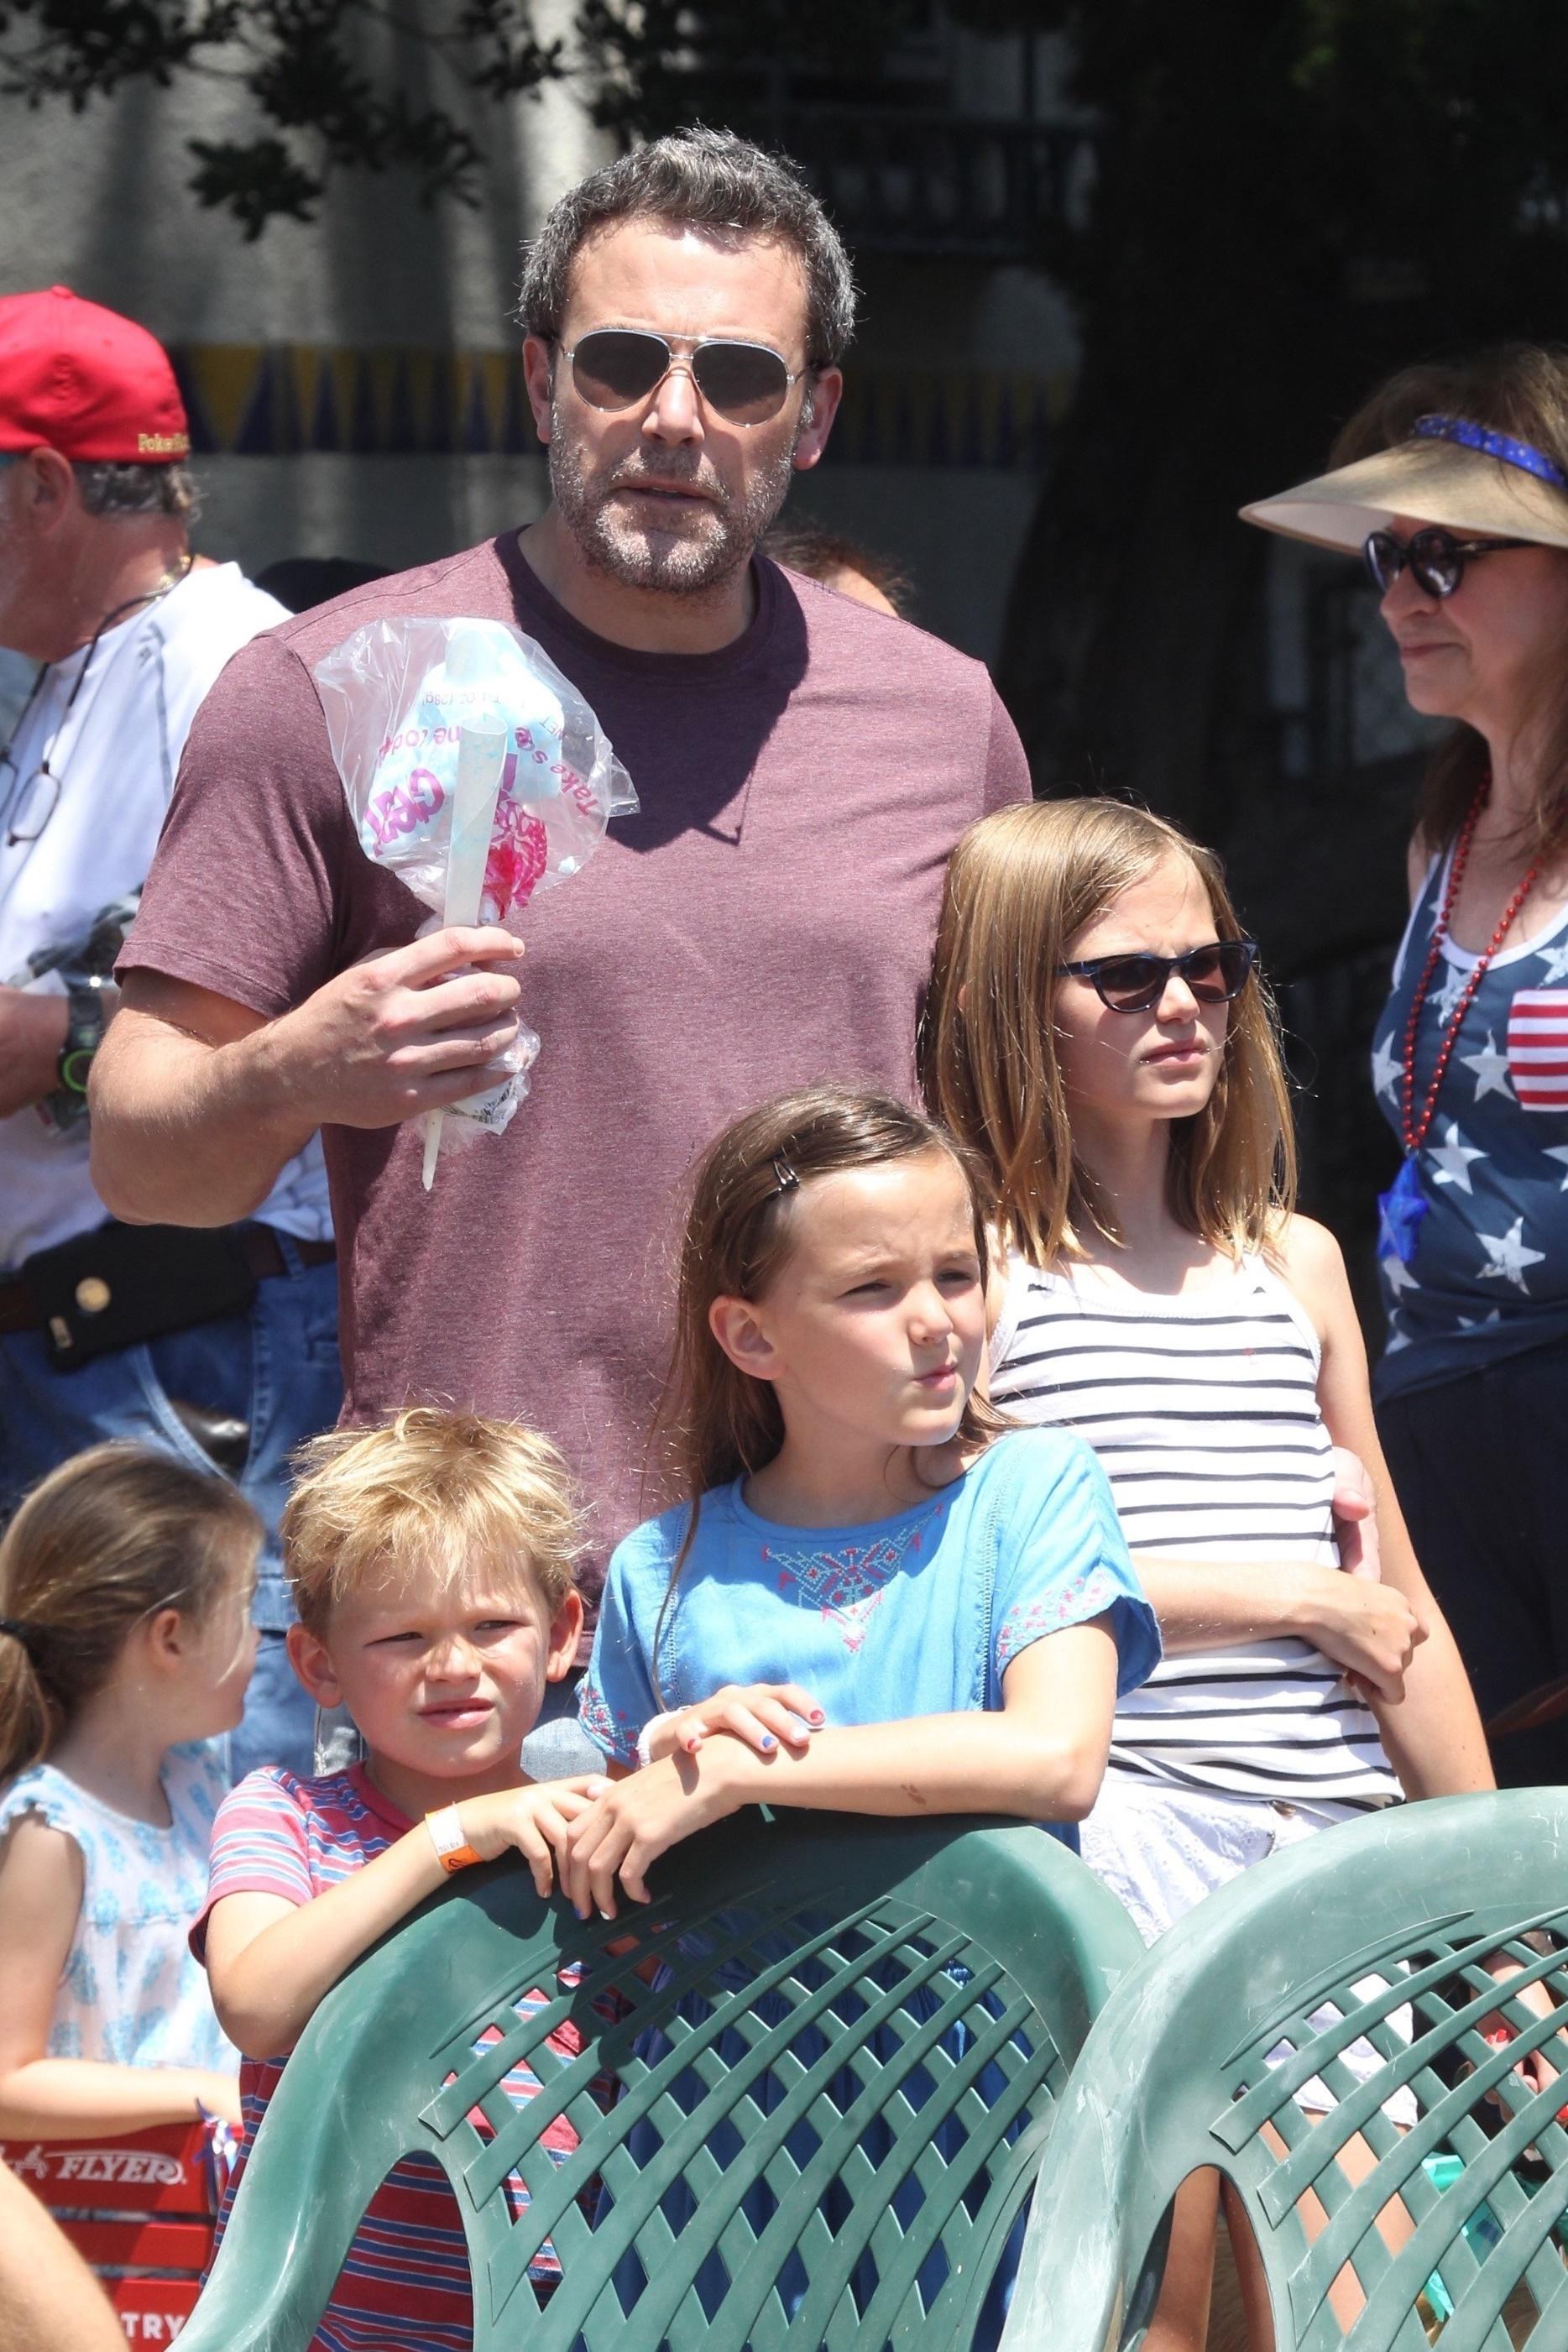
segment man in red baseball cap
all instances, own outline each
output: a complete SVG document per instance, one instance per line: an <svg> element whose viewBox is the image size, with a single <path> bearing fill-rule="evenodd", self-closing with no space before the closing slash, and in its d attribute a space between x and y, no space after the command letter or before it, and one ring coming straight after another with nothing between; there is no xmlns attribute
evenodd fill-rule
<svg viewBox="0 0 1568 2352"><path fill-rule="evenodd" d="M7 740L0 734L0 1524L23 1490L61 1459L105 1437L133 1438L233 1475L275 1527L289 1449L335 1419L341 1399L331 1222L319 1141L288 1162L254 1219L211 1235L113 1224L89 1179L85 1087L115 996L109 982L116 951L149 867L190 723L220 669L253 636L288 615L231 564L192 554L188 535L196 503L186 415L168 353L136 322L58 287L0 299L0 644L40 666ZM235 1762L310 1764L310 1713L282 1654L287 1607L275 1546L264 1560L257 1612L264 1642Z"/></svg>

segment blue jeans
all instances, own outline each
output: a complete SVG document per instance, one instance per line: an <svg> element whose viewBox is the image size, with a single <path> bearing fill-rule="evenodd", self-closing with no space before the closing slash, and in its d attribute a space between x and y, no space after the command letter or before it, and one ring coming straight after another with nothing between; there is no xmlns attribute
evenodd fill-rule
<svg viewBox="0 0 1568 2352"><path fill-rule="evenodd" d="M172 1398L238 1417L251 1429L248 1456L237 1484L263 1519L267 1532L253 1615L263 1637L242 1723L229 1738L233 1777L268 1762L304 1773L311 1771L314 1708L286 1662L283 1637L291 1616L276 1532L288 1491L288 1456L297 1443L336 1423L342 1394L337 1340L336 1266L303 1267L288 1235L278 1235L289 1272L260 1280L251 1309L107 1354L68 1372L53 1369L41 1335L30 1332L0 1337L0 1524L8 1517L24 1492L49 1470L90 1445L112 1438L136 1439L210 1475L220 1475L173 1411Z"/></svg>

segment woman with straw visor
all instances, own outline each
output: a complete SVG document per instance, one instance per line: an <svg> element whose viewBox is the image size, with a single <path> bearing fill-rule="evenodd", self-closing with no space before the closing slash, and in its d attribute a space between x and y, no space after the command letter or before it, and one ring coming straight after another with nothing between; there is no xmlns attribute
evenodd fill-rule
<svg viewBox="0 0 1568 2352"><path fill-rule="evenodd" d="M1245 520L1323 547L1364 554L1415 710L1455 722L1428 772L1408 859L1412 910L1374 1040L1373 1083L1405 1157L1381 1208L1378 1250L1390 1334L1374 1383L1382 1440L1414 1541L1490 1720L1534 1687L1568 1674L1568 1580L1560 1565L1568 1521L1568 351L1513 345L1460 365L1414 367L1379 388L1339 436L1335 470L1242 510ZM1496 1759L1501 1782L1568 1781L1568 1717L1502 1739Z"/></svg>

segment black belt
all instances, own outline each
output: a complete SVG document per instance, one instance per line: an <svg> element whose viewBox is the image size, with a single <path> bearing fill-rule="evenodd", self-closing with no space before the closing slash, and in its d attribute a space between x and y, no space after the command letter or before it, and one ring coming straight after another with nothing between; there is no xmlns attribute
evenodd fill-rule
<svg viewBox="0 0 1568 2352"><path fill-rule="evenodd" d="M46 1328L50 1318L30 1283L23 1276L0 1274L0 1336ZM278 1232L264 1223L248 1223L229 1229L252 1276L259 1280L286 1275L293 1271ZM313 1268L333 1261L337 1255L335 1242L318 1243L290 1238L290 1246L305 1267Z"/></svg>
<svg viewBox="0 0 1568 2352"><path fill-rule="evenodd" d="M251 1271L259 1279L286 1275L292 1271L277 1232L268 1225L252 1223L239 1228L239 1239ZM289 1237L292 1249L302 1265L310 1269L334 1261L337 1254L335 1242L316 1243Z"/></svg>

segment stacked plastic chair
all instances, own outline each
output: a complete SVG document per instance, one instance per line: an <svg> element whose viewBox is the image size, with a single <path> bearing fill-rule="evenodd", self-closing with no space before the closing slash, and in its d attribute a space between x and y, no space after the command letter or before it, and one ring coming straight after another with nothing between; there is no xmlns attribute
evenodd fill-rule
<svg viewBox="0 0 1568 2352"><path fill-rule="evenodd" d="M1126 1914L1061 1845L1029 1827L771 1819L753 1811L679 1850L656 1875L657 1903L590 1926L540 1898L515 1863L468 1872L352 1971L321 2006L300 2041L260 2130L212 2277L181 2340L184 2352L304 2352L373 2190L399 2157L423 2149L447 2173L465 2223L474 2284L476 2352L526 2345L531 2352L959 2352L972 2342L1031 2186L1070 2069L1098 2010L1141 1949ZM546 2125L563 2115L580 2136L576 2153L559 2162L539 2142ZM548 2238L563 2266L552 2294L535 2290L528 2263ZM539 2095L514 2107L503 2084L520 2063L538 2076ZM581 2056L558 2055L545 2037L569 2019L583 2033ZM506 2184L518 2174L530 2194L521 2212Z"/></svg>
<svg viewBox="0 0 1568 2352"><path fill-rule="evenodd" d="M1141 2343L1158 2288L1167 2214L1177 2187L1195 2168L1215 2166L1242 2200L1266 2272L1279 2352L1562 2352L1568 2344L1568 1791L1531 1790L1423 1803L1334 1831L1258 1867L1198 1906L1148 1954L1103 2008L1076 2067L1042 2168L1002 2352L1128 2352ZM1537 2049L1564 2073L1563 2083L1533 2092L1517 2069Z"/></svg>

